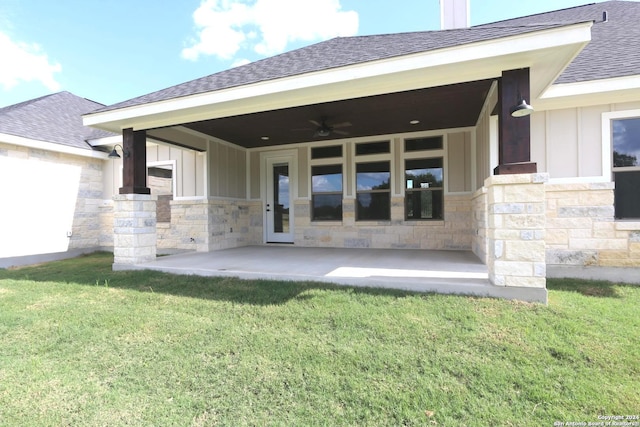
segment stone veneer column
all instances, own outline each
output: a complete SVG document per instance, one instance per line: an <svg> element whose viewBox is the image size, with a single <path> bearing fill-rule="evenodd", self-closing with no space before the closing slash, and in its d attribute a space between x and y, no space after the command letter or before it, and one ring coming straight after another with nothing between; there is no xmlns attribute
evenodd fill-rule
<svg viewBox="0 0 640 427"><path fill-rule="evenodd" d="M516 174L494 176L486 179L488 210L488 252L487 257L490 281L497 286L535 288L546 288L545 238L545 184L548 180L548 174Z"/></svg>
<svg viewBox="0 0 640 427"><path fill-rule="evenodd" d="M152 261L156 259L156 204L157 196L142 194L121 194L114 196L114 270L119 266L130 265Z"/></svg>

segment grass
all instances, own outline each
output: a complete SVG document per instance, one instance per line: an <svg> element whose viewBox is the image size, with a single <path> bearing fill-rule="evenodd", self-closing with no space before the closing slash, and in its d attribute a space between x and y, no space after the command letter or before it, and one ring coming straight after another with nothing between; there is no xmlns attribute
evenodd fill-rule
<svg viewBox="0 0 640 427"><path fill-rule="evenodd" d="M126 425L189 426L226 425L326 425L551 426L555 421L596 422L599 416L639 413L640 346L638 340L640 328L640 288L607 283L549 280L549 306L501 300L331 286L325 284L257 281L168 275L152 272L112 272L110 254L96 254L75 259L10 270L0 270L0 426Z"/></svg>

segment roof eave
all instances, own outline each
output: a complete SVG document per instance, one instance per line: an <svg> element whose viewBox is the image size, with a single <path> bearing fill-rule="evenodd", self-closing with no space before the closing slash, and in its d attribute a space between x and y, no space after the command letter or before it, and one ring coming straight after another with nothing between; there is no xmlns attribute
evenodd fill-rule
<svg viewBox="0 0 640 427"><path fill-rule="evenodd" d="M503 70L531 67L531 88L532 98L538 98L590 40L592 22L584 22L507 37L364 63L257 83L238 87L102 112L88 114L83 116L84 125L117 132L125 128L148 129L210 119L347 99L499 77Z"/></svg>
<svg viewBox="0 0 640 427"><path fill-rule="evenodd" d="M605 104L610 103L620 103L630 101L635 101L640 98L640 74L629 76L561 84L555 84L549 88L537 102L536 109L541 110L549 110L567 108L578 106L588 106Z"/></svg>

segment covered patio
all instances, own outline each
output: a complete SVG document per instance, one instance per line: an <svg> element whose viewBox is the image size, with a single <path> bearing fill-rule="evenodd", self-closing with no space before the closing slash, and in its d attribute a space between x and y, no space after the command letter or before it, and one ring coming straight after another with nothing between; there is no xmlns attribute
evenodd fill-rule
<svg viewBox="0 0 640 427"><path fill-rule="evenodd" d="M122 133L122 186L114 199L114 268L153 268L171 272L331 281L349 284L506 297L546 302L544 223L546 174L539 174L531 156L530 103L538 102L546 89L589 40L592 22L529 27L451 30L442 38L435 32L335 39L172 87L96 111L83 119L87 125ZM199 197L172 201L172 231L178 246L204 253L157 259L156 201L147 184L147 139L202 152L193 177L203 184ZM293 247L259 246L283 242ZM476 264L477 271L458 267Z"/></svg>
<svg viewBox="0 0 640 427"><path fill-rule="evenodd" d="M490 284L488 269L472 252L465 251L363 249L315 248L299 248L288 245L264 245L243 247L209 252L184 253L159 257L154 261L125 266L123 269L147 269L174 274L195 275L214 277L234 277L249 280L311 281L344 285L395 289L422 292L431 292L517 299L540 302L546 302L534 288L528 292L515 288L494 286ZM113 269L120 269L116 263Z"/></svg>

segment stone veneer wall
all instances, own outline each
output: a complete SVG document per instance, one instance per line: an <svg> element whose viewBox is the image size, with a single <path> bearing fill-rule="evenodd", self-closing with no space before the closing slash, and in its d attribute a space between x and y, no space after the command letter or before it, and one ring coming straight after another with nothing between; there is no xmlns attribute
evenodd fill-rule
<svg viewBox="0 0 640 427"><path fill-rule="evenodd" d="M262 215L261 202L229 199L194 199L190 200L171 200L171 227L160 227L158 231L158 248L167 249L167 248L198 251L204 252L214 250L231 248L262 243Z"/></svg>
<svg viewBox="0 0 640 427"><path fill-rule="evenodd" d="M444 205L445 221L404 221L404 197L391 197L391 221L355 221L355 199L343 199L343 218L342 222L332 221L310 221L310 201L297 201L294 206L295 218L295 244L308 247L367 248L389 249L393 248L404 249L424 249L471 250L473 236L471 200L471 195L446 195Z"/></svg>
<svg viewBox="0 0 640 427"><path fill-rule="evenodd" d="M615 267L640 267L640 221L616 221L614 217L614 183L581 183L577 184L546 184L546 261L548 265Z"/></svg>
<svg viewBox="0 0 640 427"><path fill-rule="evenodd" d="M488 190L486 187L482 187L474 193L472 200L472 205L474 232L472 239L472 250L477 257L484 263L487 264L488 260L488 239L487 235L488 227L488 195L487 197Z"/></svg>

